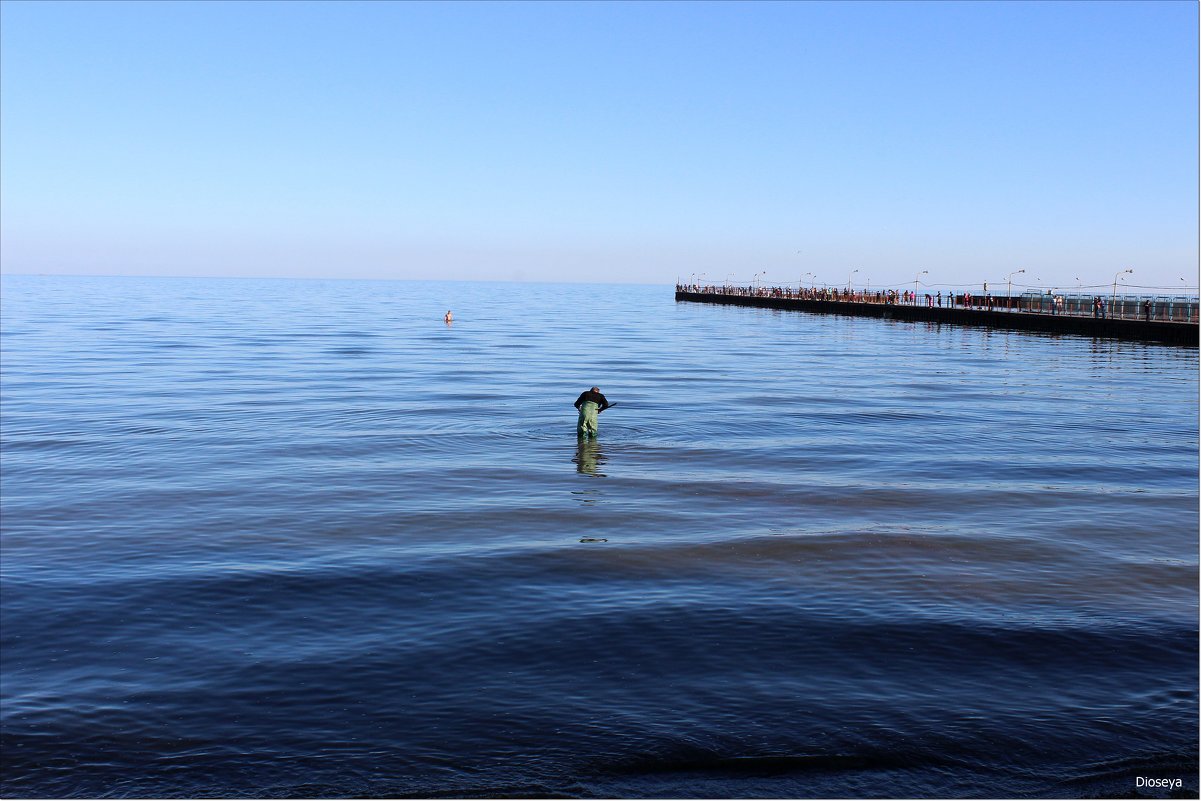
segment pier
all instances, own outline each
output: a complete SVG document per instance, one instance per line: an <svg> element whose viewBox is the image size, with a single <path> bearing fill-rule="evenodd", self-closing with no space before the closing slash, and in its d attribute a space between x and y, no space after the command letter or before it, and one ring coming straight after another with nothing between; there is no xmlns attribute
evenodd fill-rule
<svg viewBox="0 0 1201 801"><path fill-rule="evenodd" d="M1199 347L1198 302L1197 298L1106 298L1103 318L1093 307L1094 297L1036 295L975 297L966 293L950 293L940 297L938 306L928 294L853 291L824 288L808 289L695 286L676 285L675 301L710 303L891 319L915 322L929 322L1157 342Z"/></svg>

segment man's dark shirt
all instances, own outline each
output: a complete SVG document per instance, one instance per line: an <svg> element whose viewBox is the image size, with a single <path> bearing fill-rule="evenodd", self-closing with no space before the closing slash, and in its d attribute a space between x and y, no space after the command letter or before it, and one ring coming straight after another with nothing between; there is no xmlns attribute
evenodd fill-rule
<svg viewBox="0 0 1201 801"><path fill-rule="evenodd" d="M587 390L581 394L574 404L574 407L578 409L586 402L591 401L598 404L598 412L602 411L610 405L604 395L600 393Z"/></svg>

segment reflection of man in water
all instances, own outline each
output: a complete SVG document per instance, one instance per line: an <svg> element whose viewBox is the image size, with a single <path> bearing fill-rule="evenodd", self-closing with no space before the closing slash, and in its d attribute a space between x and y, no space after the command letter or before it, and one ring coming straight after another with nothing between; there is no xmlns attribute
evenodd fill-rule
<svg viewBox="0 0 1201 801"><path fill-rule="evenodd" d="M591 476L604 477L605 473L599 472L598 468L605 460L598 441L594 439L581 437L578 442L576 454L572 461L576 463L578 473L585 474Z"/></svg>
<svg viewBox="0 0 1201 801"><path fill-rule="evenodd" d="M597 433L597 420L598 414L611 405L596 386L580 394L574 404L579 412L577 424L577 437L595 437Z"/></svg>

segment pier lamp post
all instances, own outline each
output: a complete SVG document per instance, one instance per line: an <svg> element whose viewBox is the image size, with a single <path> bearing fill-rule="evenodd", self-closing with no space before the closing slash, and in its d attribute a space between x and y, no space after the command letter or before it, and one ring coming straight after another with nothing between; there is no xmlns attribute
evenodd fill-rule
<svg viewBox="0 0 1201 801"><path fill-rule="evenodd" d="M1007 292L1007 307L1012 311L1012 279L1013 275L1018 274L1025 273L1025 268L1009 273L1007 280L1008 287Z"/></svg>
<svg viewBox="0 0 1201 801"><path fill-rule="evenodd" d="M707 275L707 273L703 273L698 276L698 284L703 284L704 279Z"/></svg>
<svg viewBox="0 0 1201 801"><path fill-rule="evenodd" d="M1111 305L1116 299L1116 289L1119 277L1125 274L1128 274L1133 272L1132 268L1117 272L1115 275L1113 285L1113 293L1111 297Z"/></svg>
<svg viewBox="0 0 1201 801"><path fill-rule="evenodd" d="M847 284L848 292L851 288L852 284L852 277L854 274L859 272L859 269L853 269L848 276L848 280Z"/></svg>
<svg viewBox="0 0 1201 801"><path fill-rule="evenodd" d="M733 273L729 273L725 281L725 285L728 287L731 281L735 274Z"/></svg>
<svg viewBox="0 0 1201 801"><path fill-rule="evenodd" d="M918 288L920 276L928 274L928 270L924 270L915 275L915 289L913 301L913 305L917 305L917 300Z"/></svg>

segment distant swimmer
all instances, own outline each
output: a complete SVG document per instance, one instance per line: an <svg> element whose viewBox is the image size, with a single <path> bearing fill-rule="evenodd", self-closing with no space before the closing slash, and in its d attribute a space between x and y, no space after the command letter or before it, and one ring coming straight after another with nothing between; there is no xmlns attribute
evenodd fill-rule
<svg viewBox="0 0 1201 801"><path fill-rule="evenodd" d="M577 424L577 437L597 437L597 420L598 414L611 406L604 395L600 393L599 388L595 386L581 394L573 405L579 412Z"/></svg>
<svg viewBox="0 0 1201 801"><path fill-rule="evenodd" d="M454 318L452 313L449 309L444 316L444 321L448 324L452 323Z"/></svg>

